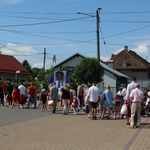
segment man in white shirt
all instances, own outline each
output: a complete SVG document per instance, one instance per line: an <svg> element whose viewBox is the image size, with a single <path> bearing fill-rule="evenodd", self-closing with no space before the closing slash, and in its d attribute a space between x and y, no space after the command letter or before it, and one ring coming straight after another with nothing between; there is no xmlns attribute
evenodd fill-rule
<svg viewBox="0 0 150 150"><path fill-rule="evenodd" d="M140 89L140 85L138 83L135 85L135 89L132 90L130 94L131 102L131 119L130 126L131 128L138 127L140 126L141 112L141 106L143 103L143 97L144 99L143 93ZM136 118L137 116L137 120L135 124L135 115L137 115Z"/></svg>
<svg viewBox="0 0 150 150"><path fill-rule="evenodd" d="M136 82L136 78L133 78L131 84L130 82L127 86L126 96L125 94L124 98L127 108L127 113L126 117L127 123L126 123L128 128L129 126L130 128L130 120L131 114L130 101L130 95L131 91L135 88Z"/></svg>
<svg viewBox="0 0 150 150"><path fill-rule="evenodd" d="M18 88L20 91L20 104L23 106L21 106L23 109L26 101L26 88L23 84L22 82L21 84Z"/></svg>
<svg viewBox="0 0 150 150"><path fill-rule="evenodd" d="M97 116L97 106L98 102L100 99L100 91L98 87L96 87L96 82L93 82L91 87L90 87L88 91L88 95L91 107L92 119L95 120L97 119L96 114Z"/></svg>

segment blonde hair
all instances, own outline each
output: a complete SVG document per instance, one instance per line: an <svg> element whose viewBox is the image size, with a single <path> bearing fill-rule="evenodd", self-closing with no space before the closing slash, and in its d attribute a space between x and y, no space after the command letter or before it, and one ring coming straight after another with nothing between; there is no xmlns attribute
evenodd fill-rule
<svg viewBox="0 0 150 150"><path fill-rule="evenodd" d="M105 88L109 91L111 91L111 89L109 85Z"/></svg>

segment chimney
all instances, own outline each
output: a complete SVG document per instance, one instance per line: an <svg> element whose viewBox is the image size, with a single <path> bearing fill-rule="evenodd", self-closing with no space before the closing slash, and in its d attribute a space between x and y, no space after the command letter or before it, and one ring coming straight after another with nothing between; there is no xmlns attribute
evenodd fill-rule
<svg viewBox="0 0 150 150"><path fill-rule="evenodd" d="M128 51L128 46L124 46L124 50Z"/></svg>

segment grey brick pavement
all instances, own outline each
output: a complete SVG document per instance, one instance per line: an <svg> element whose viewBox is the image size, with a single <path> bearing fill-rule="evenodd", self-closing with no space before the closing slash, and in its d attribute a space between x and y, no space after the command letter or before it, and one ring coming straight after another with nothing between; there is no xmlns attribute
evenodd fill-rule
<svg viewBox="0 0 150 150"><path fill-rule="evenodd" d="M142 119L142 123L141 128L137 129L128 129L125 124L127 123L124 119L116 120L111 119L109 120L100 120L102 119L94 120L90 120L82 111L77 115L73 115L72 113L65 115L60 114L60 112L53 114L50 112L42 112L38 109L34 110L18 110L14 108L13 110L6 108L0 108L0 150L150 150L150 118ZM5 121L8 116L11 114L11 121Z"/></svg>

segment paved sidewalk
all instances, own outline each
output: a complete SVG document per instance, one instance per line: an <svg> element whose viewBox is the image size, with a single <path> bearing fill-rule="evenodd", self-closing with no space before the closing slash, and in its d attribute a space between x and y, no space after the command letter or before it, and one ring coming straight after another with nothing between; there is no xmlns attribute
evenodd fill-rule
<svg viewBox="0 0 150 150"><path fill-rule="evenodd" d="M0 150L150 150L150 118L142 118L142 123L141 128L137 129L128 129L125 124L126 124L125 119L116 120L112 119L108 120L100 120L102 119L94 120L90 120L83 112L79 112L78 116L71 113L67 115L62 115L59 111L54 114L50 112L42 112L38 109L34 110L33 109L27 110L18 110L14 108L13 110L6 108L0 108L0 114L4 114L4 110L7 118L11 113L12 120L16 120L16 122L10 123L12 121L2 124L2 121L5 122L2 116L0 116ZM20 119L16 119L18 115Z"/></svg>

